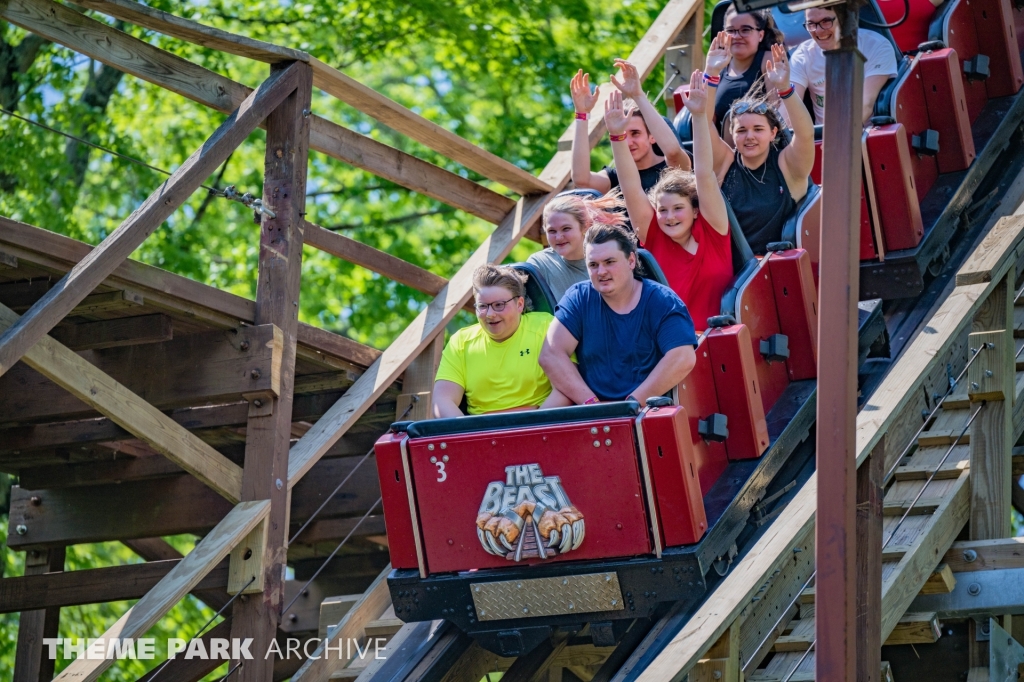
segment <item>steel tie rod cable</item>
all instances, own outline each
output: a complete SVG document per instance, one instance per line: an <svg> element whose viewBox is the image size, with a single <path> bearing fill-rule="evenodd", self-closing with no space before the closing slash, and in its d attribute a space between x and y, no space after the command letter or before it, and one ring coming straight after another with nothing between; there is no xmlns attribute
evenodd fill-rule
<svg viewBox="0 0 1024 682"><path fill-rule="evenodd" d="M325 560L312 576L297 592L290 602L281 611L282 614L286 613L291 607L323 570L327 565L347 542L354 533L370 514L381 502L383 498L379 497L353 527L345 537Z"/></svg>
<svg viewBox="0 0 1024 682"><path fill-rule="evenodd" d="M246 584L223 605L189 640L190 642L203 634L212 622L227 609L244 590L257 579L254 575ZM168 658L156 671L148 682L152 682L158 677L162 671L173 659Z"/></svg>
<svg viewBox="0 0 1024 682"><path fill-rule="evenodd" d="M928 415L924 420L921 426L911 438L907 445L884 476L882 484L883 486L887 484L898 466L916 444L918 438L923 432L932 418L942 406L944 402L952 393L955 388L982 351L990 348L992 344L986 344L981 347L976 349L971 349L972 355L963 369L944 393Z"/></svg>

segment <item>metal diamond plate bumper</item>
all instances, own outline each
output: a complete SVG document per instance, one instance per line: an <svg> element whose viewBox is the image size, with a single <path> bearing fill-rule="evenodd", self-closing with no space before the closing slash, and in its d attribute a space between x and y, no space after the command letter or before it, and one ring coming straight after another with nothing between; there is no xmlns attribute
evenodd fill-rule
<svg viewBox="0 0 1024 682"><path fill-rule="evenodd" d="M616 572L478 583L471 584L471 591L478 619L484 621L622 610L624 606L622 594Z"/></svg>

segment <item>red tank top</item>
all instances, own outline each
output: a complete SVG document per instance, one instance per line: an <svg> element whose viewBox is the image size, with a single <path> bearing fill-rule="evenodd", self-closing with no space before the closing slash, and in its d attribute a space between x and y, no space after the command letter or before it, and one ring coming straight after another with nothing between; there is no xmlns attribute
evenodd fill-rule
<svg viewBox="0 0 1024 682"><path fill-rule="evenodd" d="M699 212L692 229L693 238L698 242L697 254L691 254L661 231L655 214L648 229L646 241L642 244L654 257L665 273L669 286L686 303L697 332L707 328L707 318L721 314L721 297L733 276L730 234L720 235Z"/></svg>

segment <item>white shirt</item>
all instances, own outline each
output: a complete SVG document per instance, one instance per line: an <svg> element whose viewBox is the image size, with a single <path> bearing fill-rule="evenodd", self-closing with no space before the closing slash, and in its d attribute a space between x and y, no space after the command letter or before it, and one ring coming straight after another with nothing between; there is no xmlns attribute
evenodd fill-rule
<svg viewBox="0 0 1024 682"><path fill-rule="evenodd" d="M816 122L820 124L824 124L825 104L825 56L823 51L814 40L810 39L801 43L794 51L791 58L791 84L803 86L810 91ZM864 78L881 75L895 77L897 73L897 63L895 51L889 41L877 33L863 29L858 31L858 49L865 56Z"/></svg>

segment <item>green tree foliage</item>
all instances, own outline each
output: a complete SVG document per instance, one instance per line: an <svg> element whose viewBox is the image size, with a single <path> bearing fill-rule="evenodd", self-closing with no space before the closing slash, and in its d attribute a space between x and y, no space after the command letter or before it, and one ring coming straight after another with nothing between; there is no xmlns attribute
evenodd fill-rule
<svg viewBox="0 0 1024 682"><path fill-rule="evenodd" d="M539 172L554 152L556 140L572 119L567 82L578 67L589 71L595 81L606 81L614 57L627 55L661 9L662 0L502 0L314 0L307 2L271 0L150 0L152 6L234 32L305 50L428 118L529 171ZM138 79L119 73L0 21L0 106L166 170L177 168L226 117ZM161 174L0 114L0 214L95 244L100 242L164 180ZM492 227L484 222L320 154L311 155L307 205L309 219L449 278ZM259 232L248 209L198 191L132 257L244 297L254 297ZM300 319L384 348L426 303L428 296L306 247ZM119 23L92 12L88 15L253 88L266 77L269 67ZM312 110L336 122L468 178L483 179L315 90ZM263 131L256 131L207 182L213 186L236 185L241 191L262 192ZM96 636L121 616L130 603L63 608L60 636ZM154 637L189 637L212 613L191 597L180 604L149 633ZM69 548L67 569L130 563L140 559L117 542ZM17 615L0 615L0 679L11 676L17 632ZM119 662L103 679L134 680L153 663ZM24 555L1 548L0 568L6 576L22 575ZM661 88L661 68L648 81L652 96ZM536 245L523 244L512 256L523 260ZM0 537L6 537L6 509L0 509ZM597 150L594 163L609 159L607 149ZM455 325L470 322L463 312ZM190 540L178 540L184 552Z"/></svg>

